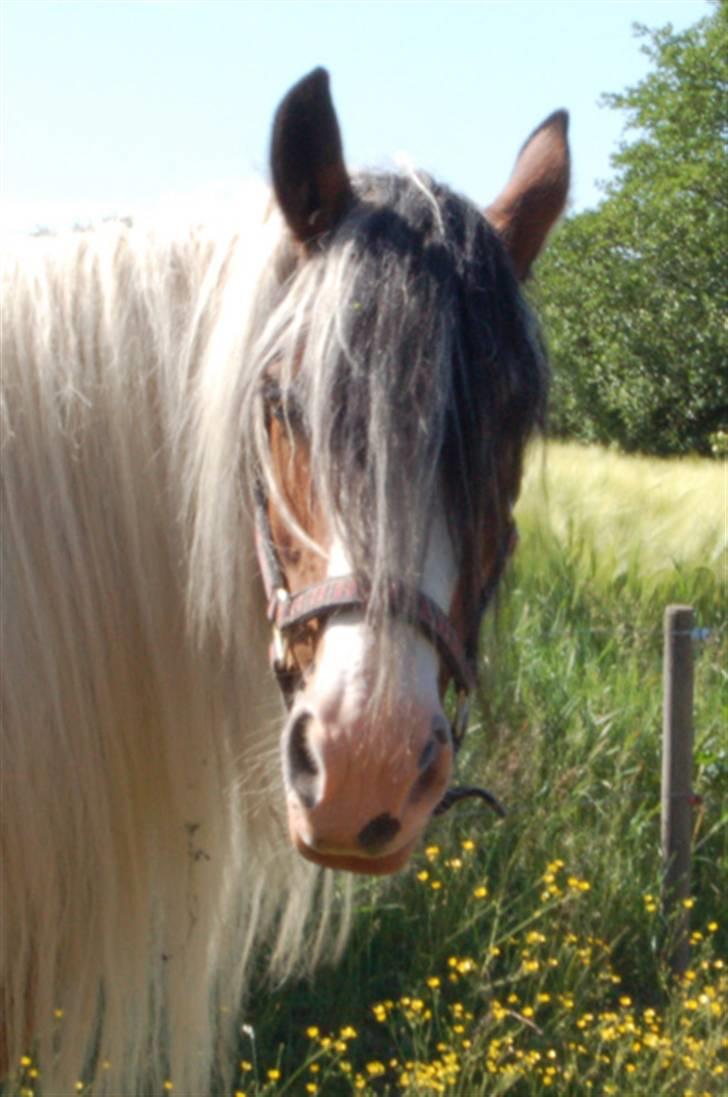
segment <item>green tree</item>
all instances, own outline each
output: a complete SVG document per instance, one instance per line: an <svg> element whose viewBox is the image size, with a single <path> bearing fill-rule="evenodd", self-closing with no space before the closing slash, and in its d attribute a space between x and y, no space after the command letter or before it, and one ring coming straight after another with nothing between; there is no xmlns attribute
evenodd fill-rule
<svg viewBox="0 0 728 1097"><path fill-rule="evenodd" d="M728 235L728 1L720 0L710 15L679 35L669 25L660 29L634 28L652 65L649 73L637 86L603 98L608 107L626 112L626 130L631 134L611 160L617 172L598 207L566 219L541 263L534 293L545 324L554 370L551 433L620 446L626 450L663 454L710 453L719 431L728 425L728 387L724 253Z"/></svg>

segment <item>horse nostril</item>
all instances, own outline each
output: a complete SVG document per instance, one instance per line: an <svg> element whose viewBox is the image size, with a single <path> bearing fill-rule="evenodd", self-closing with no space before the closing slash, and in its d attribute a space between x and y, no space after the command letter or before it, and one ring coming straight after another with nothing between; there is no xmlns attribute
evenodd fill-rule
<svg viewBox="0 0 728 1097"><path fill-rule="evenodd" d="M440 749L449 742L450 735L446 724L442 721L434 720L433 725L433 734L426 745L421 754L418 763L419 775L415 783L410 796L410 803L417 803L426 795L437 781L440 773Z"/></svg>
<svg viewBox="0 0 728 1097"><path fill-rule="evenodd" d="M449 744L451 740L451 730L450 725L444 717L435 717L433 720L433 734L435 738L440 744L444 746Z"/></svg>
<svg viewBox="0 0 728 1097"><path fill-rule="evenodd" d="M400 822L386 812L372 819L363 827L357 836L357 840L360 846L368 852L373 853L385 847L397 834L401 828Z"/></svg>
<svg viewBox="0 0 728 1097"><path fill-rule="evenodd" d="M418 761L418 768L421 772L427 770L432 763L437 752L437 745L434 736L428 740L428 742L422 752Z"/></svg>
<svg viewBox="0 0 728 1097"><path fill-rule="evenodd" d="M432 735L423 750L418 761L418 769L423 776L433 765L439 752L440 747L449 745L451 741L451 735L450 726L444 716L434 716L432 723Z"/></svg>
<svg viewBox="0 0 728 1097"><path fill-rule="evenodd" d="M288 734L286 757L287 762L286 769L288 781L291 787L295 791L304 807L310 810L315 805L320 768L319 764L311 748L308 737L308 731L312 718L310 714L303 712L295 718Z"/></svg>

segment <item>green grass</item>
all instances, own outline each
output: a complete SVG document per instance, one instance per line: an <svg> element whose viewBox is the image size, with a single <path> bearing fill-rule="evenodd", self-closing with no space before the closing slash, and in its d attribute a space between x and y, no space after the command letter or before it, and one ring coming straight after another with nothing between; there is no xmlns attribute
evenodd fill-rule
<svg viewBox="0 0 728 1097"><path fill-rule="evenodd" d="M531 461L518 514L523 540L497 615L485 628L483 687L459 770L493 789L511 809L504 824L470 804L431 827L427 846L395 880L358 885L353 937L339 966L323 970L310 982L259 990L246 1012L238 1093L247 1094L448 1094L461 1097L552 1093L716 1097L728 1089L728 750L725 697L725 469L713 463L645 461L573 446L556 446ZM695 788L704 801L695 814L691 965L685 980L673 980L667 962L671 933L661 914L659 836L662 616L668 602L688 602L712 635L696 645Z"/></svg>
<svg viewBox="0 0 728 1097"><path fill-rule="evenodd" d="M646 461L573 446L554 446L531 460L518 513L523 538L498 611L484 628L482 692L459 763L460 776L485 783L510 807L505 823L469 803L434 824L409 869L392 880L357 883L353 934L342 960L305 981L271 989L263 977L244 1014L236 1093L250 1096L432 1094L457 1097L618 1095L622 1097L718 1097L728 1091L728 744L726 733L725 469L714 463ZM695 646L695 789L704 802L695 812L691 966L684 980L673 979L667 961L672 931L661 914L659 835L662 617L668 602L688 602L711 635ZM34 1092L29 1065L25 1089Z"/></svg>

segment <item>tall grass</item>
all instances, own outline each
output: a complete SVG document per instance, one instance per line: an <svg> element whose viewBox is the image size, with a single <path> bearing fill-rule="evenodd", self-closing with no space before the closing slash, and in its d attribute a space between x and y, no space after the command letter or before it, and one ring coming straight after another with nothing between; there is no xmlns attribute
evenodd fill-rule
<svg viewBox="0 0 728 1097"><path fill-rule="evenodd" d="M531 459L518 516L523 538L497 613L486 625L483 641L483 679L478 706L459 763L461 775L484 782L510 807L505 823L470 804L432 824L427 845L397 879L358 884L354 934L342 962L306 982L273 989L262 979L241 1020L238 1095L448 1094L457 1097L535 1094L712 1097L728 1092L728 743L725 700L725 470L711 463L646 461L573 446L555 446ZM671 933L660 907L659 831L662 614L670 601L688 602L710 635L696 644L695 791L703 800L695 810L691 965L683 980L672 978L667 962ZM20 1071L28 1095L34 1091L29 1062Z"/></svg>
<svg viewBox="0 0 728 1097"><path fill-rule="evenodd" d="M552 443L546 448L534 449L525 474L519 514L524 531L568 543L577 537L594 556L593 565L605 581L634 567L638 581L650 585L656 576L668 579L677 567L708 568L725 576L728 541L728 464L696 458L664 459L624 455L595 446L586 447L573 443Z"/></svg>

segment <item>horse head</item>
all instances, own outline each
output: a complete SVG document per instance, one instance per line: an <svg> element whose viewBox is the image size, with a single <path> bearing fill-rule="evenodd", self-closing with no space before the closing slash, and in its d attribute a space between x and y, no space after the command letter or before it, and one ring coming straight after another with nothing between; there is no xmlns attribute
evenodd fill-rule
<svg viewBox="0 0 728 1097"><path fill-rule="evenodd" d="M524 445L542 415L548 374L534 323L519 289L567 198L569 166L565 113L552 114L525 143L506 188L485 213L426 176L349 175L326 73L319 68L298 83L282 101L274 123L271 160L274 193L285 227L273 265L272 306L258 338L255 471L258 553L267 591L273 663L288 709L282 746L290 834L301 855L321 865L381 875L405 865L426 824L445 797L462 728L452 728L444 706L444 693L453 683L461 714L475 679L480 620L515 541L512 508L518 494Z"/></svg>

